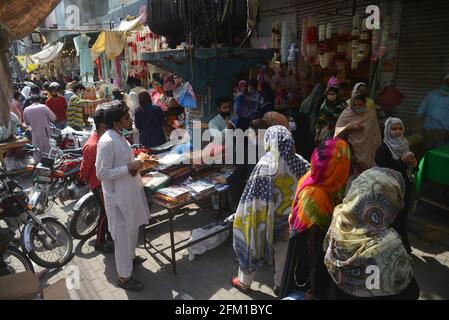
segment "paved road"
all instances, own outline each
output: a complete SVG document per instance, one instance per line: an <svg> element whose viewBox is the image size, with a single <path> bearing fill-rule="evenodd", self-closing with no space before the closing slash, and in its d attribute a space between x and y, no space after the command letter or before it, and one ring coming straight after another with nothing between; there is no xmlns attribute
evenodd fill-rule
<svg viewBox="0 0 449 320"><path fill-rule="evenodd" d="M237 273L238 266L234 259L232 244L232 239L228 238L227 242L189 262L187 254L178 253L178 274L173 274L170 264L160 256L151 255L143 249L142 239L140 239L137 253L149 257L143 266L135 270L134 276L145 284L145 291L138 293L128 293L115 285L116 275L114 258L112 254L104 255L93 250L94 238L84 242L74 241L75 256L68 266L77 266L80 271L80 289L69 290L73 299L196 299L218 299L267 300L275 298L271 289L273 284L274 267L267 265L258 273L252 287L252 293L244 294L232 287L230 283L231 276ZM421 289L421 299L449 299L449 248L423 240L412 234L410 238L413 248L416 277ZM210 210L201 210L182 217L176 222L176 241L189 237L192 228L203 226L214 221L213 214ZM167 226L160 226L153 230L150 235L156 245L167 246L169 242ZM54 206L52 212L66 224L71 215L73 203L66 206ZM49 284L65 277L65 270L61 269L51 274L46 274L44 278ZM27 188L30 184L30 177L25 175L20 178L21 183ZM158 208L152 208L155 213Z"/></svg>

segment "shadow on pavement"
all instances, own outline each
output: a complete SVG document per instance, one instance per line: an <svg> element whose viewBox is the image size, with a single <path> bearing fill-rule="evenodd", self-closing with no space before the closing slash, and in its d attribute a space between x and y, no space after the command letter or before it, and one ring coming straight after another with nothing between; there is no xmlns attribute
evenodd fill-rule
<svg viewBox="0 0 449 320"><path fill-rule="evenodd" d="M425 256L421 258L414 256L413 257L415 277L420 287L420 299L431 300L439 300L443 299L445 300L449 299L449 268L434 258L429 256Z"/></svg>

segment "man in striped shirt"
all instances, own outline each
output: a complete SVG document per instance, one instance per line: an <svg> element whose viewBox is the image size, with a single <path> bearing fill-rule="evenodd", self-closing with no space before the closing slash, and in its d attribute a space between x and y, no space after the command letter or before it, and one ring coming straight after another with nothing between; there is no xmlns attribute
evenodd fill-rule
<svg viewBox="0 0 449 320"><path fill-rule="evenodd" d="M81 98L83 94L86 89L81 83L78 83L73 86L74 93L70 99L68 104L67 113L68 125L74 129L80 131L83 129L84 125L83 117L84 109L84 105L88 102Z"/></svg>

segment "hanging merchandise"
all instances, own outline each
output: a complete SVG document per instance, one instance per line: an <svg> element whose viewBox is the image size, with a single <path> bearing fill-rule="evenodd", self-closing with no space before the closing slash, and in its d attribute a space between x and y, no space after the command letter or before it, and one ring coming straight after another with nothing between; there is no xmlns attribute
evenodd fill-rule
<svg viewBox="0 0 449 320"><path fill-rule="evenodd" d="M110 69L111 71L110 62L107 57L105 52L103 52L100 56L101 67L103 79L106 83L110 83L111 76Z"/></svg>
<svg viewBox="0 0 449 320"><path fill-rule="evenodd" d="M310 17L308 18L307 39L306 52L309 59L309 63L314 64L316 63L318 54L318 25L317 18L315 17Z"/></svg>
<svg viewBox="0 0 449 320"><path fill-rule="evenodd" d="M279 58L281 46L281 23L279 22L275 22L272 26L272 47L274 51L274 56L273 60L279 61Z"/></svg>
<svg viewBox="0 0 449 320"><path fill-rule="evenodd" d="M289 74L291 73L294 75L296 75L297 62L297 53L298 49L297 49L295 44L293 43L291 43L289 47L289 55L287 59L288 63L288 70ZM259 80L260 85L259 83L260 89L258 90L261 90L261 82L263 82ZM265 77L262 79L265 80Z"/></svg>
<svg viewBox="0 0 449 320"><path fill-rule="evenodd" d="M112 73L113 83L116 88L122 88L122 70L121 65L122 55L118 55L112 63Z"/></svg>
<svg viewBox="0 0 449 320"><path fill-rule="evenodd" d="M291 41L289 26L287 22L283 20L282 24L281 41L281 63L283 64L287 63L288 53L288 47Z"/></svg>
<svg viewBox="0 0 449 320"><path fill-rule="evenodd" d="M143 79L145 84L148 77L149 68L147 63L143 61L142 54L148 52L157 52L163 50L167 47L166 39L153 33L147 25L146 27L141 30L129 33L126 39L125 52L125 60L127 67L127 75Z"/></svg>
<svg viewBox="0 0 449 320"><path fill-rule="evenodd" d="M85 100L89 100L93 101L97 100L97 95L96 90L94 86L87 86L82 98ZM97 106L97 103L93 102L89 102L85 104L84 111L84 115L86 116L94 114Z"/></svg>
<svg viewBox="0 0 449 320"><path fill-rule="evenodd" d="M391 17L386 17L383 25L380 42L380 46L378 54L377 55L379 59L385 55L388 44L388 42L390 31L392 24Z"/></svg>
<svg viewBox="0 0 449 320"><path fill-rule="evenodd" d="M301 41L300 46L301 54L306 62L307 61L309 60L309 56L308 58L306 50L307 40L307 27L308 19L306 18L302 20L301 35Z"/></svg>
<svg viewBox="0 0 449 320"><path fill-rule="evenodd" d="M325 59L326 44L325 43L326 29L326 25L320 25L318 29L318 49L319 53L318 57L319 59L319 63L323 69L326 68Z"/></svg>
<svg viewBox="0 0 449 320"><path fill-rule="evenodd" d="M274 77L273 82L274 80L275 90L275 109L282 107L285 102L284 99L284 93L286 85L284 77L284 73L281 67Z"/></svg>
<svg viewBox="0 0 449 320"><path fill-rule="evenodd" d="M347 33L343 26L339 26L338 28L337 45L337 54L340 58L345 56L346 55L347 41Z"/></svg>
<svg viewBox="0 0 449 320"><path fill-rule="evenodd" d="M332 24L330 23L329 22L326 26L326 40L331 40L332 38Z"/></svg>
<svg viewBox="0 0 449 320"><path fill-rule="evenodd" d="M104 52L108 59L111 60L115 59L119 55L120 55L123 50L124 43L125 39L125 32L109 31L104 31L100 33L98 38L94 44L91 49L92 53L92 60L94 60L100 56L100 54Z"/></svg>
<svg viewBox="0 0 449 320"><path fill-rule="evenodd" d="M358 68L358 52L359 48L360 28L360 22L361 24L360 17L356 14L353 18L353 24L351 34L351 69L353 70Z"/></svg>
<svg viewBox="0 0 449 320"><path fill-rule="evenodd" d="M91 57L91 51L89 48L89 44L90 38L85 34L81 34L83 35L77 37L73 39L75 47L77 52L77 56L79 56L80 66L80 75L82 83L93 83L94 72Z"/></svg>
<svg viewBox="0 0 449 320"><path fill-rule="evenodd" d="M358 62L360 62L367 59L369 54L370 48L370 35L369 31L366 27L366 20L365 18L362 22L362 26L361 30L360 39L358 47L358 57L357 55Z"/></svg>
<svg viewBox="0 0 449 320"><path fill-rule="evenodd" d="M381 35L380 30L376 29L375 28L372 32L372 49L371 60L373 61L377 61L377 54L379 50L380 46L380 37Z"/></svg>

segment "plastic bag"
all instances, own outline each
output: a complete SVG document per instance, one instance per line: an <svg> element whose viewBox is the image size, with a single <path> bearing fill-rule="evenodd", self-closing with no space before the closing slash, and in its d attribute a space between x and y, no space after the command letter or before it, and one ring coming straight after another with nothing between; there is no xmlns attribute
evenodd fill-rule
<svg viewBox="0 0 449 320"><path fill-rule="evenodd" d="M397 88L392 85L384 87L384 88L379 94L376 100L376 103L382 107L385 111L389 112L393 110L396 106L400 105L404 96Z"/></svg>
<svg viewBox="0 0 449 320"><path fill-rule="evenodd" d="M192 87L189 82L185 82L184 84L178 87L173 90L173 95L174 97L182 107L190 109L196 109L197 107L197 100L194 92Z"/></svg>
<svg viewBox="0 0 449 320"><path fill-rule="evenodd" d="M192 261L195 257L195 255L201 255L207 251L215 248L226 241L230 234L230 230L227 230L212 237L196 244L186 249L189 255L189 260ZM193 229L191 237L189 242L191 242L208 235L213 233L223 228L225 226L214 223L201 228Z"/></svg>

